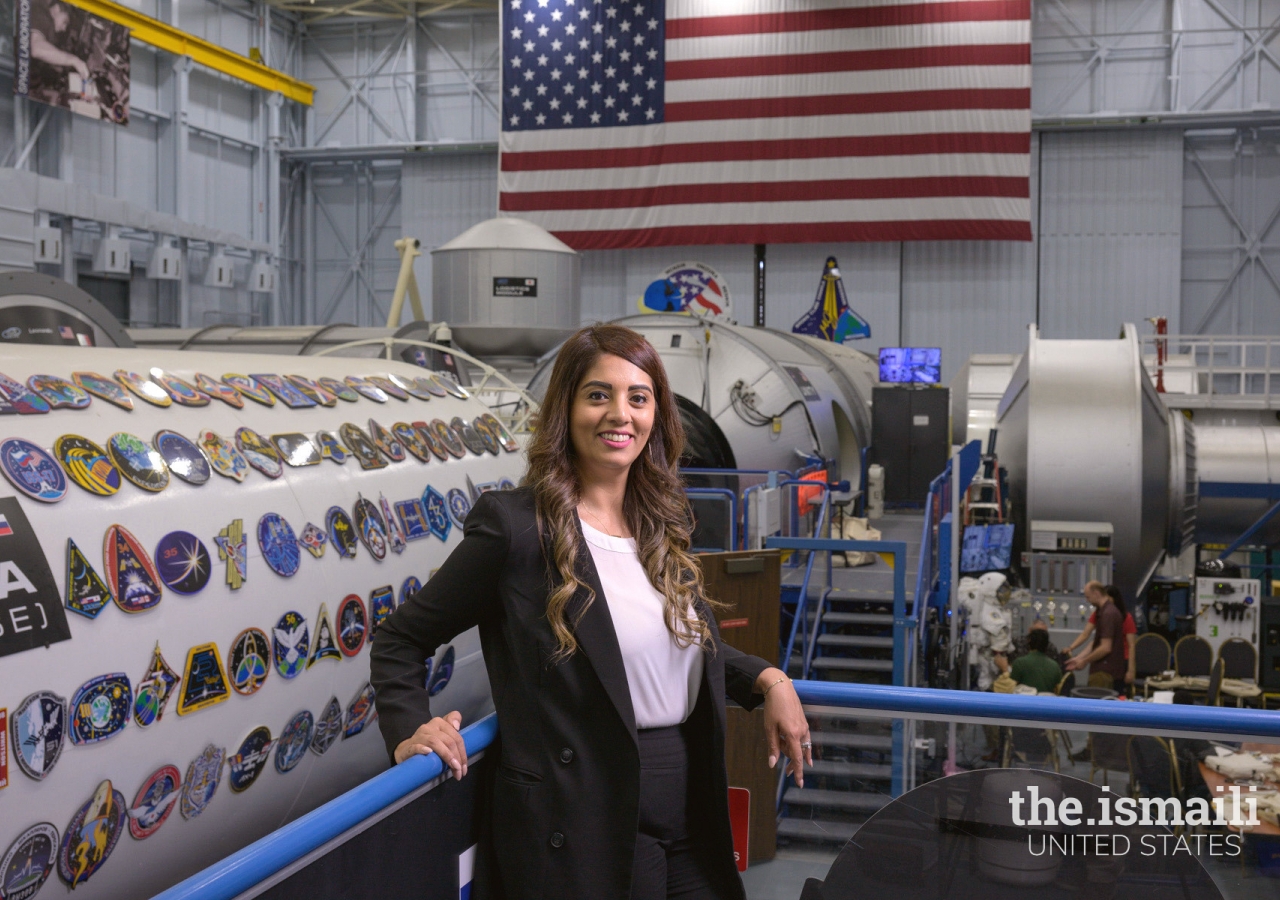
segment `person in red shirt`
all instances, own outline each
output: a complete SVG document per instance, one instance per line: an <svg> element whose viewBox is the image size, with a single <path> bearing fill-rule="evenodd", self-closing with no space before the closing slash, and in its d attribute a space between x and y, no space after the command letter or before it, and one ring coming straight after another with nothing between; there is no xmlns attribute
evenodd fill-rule
<svg viewBox="0 0 1280 900"><path fill-rule="evenodd" d="M1090 582L1105 592L1120 611L1124 614L1123 631L1125 637L1123 648L1127 666L1124 682L1131 686L1136 676L1135 659L1133 651L1137 635L1136 623L1131 613L1128 612L1121 593L1114 585L1101 586L1100 582ZM1072 654L1076 648L1085 643L1094 632L1097 614L1095 610L1090 616L1086 625L1079 636L1066 648L1066 654ZM1086 585L1086 595L1089 589Z"/></svg>
<svg viewBox="0 0 1280 900"><path fill-rule="evenodd" d="M1066 671L1074 671L1090 665L1092 672L1104 672L1111 676L1113 684L1123 685L1130 667L1125 658L1124 622L1126 613L1116 605L1112 597L1100 582L1092 581L1085 586L1084 595L1095 608L1095 617L1092 629L1088 627L1072 646L1077 646L1085 641L1090 631L1095 635L1091 649L1068 660L1065 666Z"/></svg>

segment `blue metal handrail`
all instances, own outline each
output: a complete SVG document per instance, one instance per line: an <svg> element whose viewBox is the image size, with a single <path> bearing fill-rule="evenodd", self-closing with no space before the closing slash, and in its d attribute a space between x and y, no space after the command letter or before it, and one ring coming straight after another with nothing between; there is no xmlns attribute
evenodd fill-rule
<svg viewBox="0 0 1280 900"><path fill-rule="evenodd" d="M809 552L788 640L780 661L780 667L784 671L790 671L790 661L794 649L797 630L802 629L802 638L805 651L802 657L802 678L807 678L812 655L809 644L816 639L817 623L811 633L807 624L807 604L810 580L817 556L816 552ZM828 485L803 479L797 479L781 483L779 487L798 485L821 488L823 500L814 528L814 533L820 536L830 508L830 489ZM777 537L766 538L766 549L779 546L771 542L782 539Z"/></svg>
<svg viewBox="0 0 1280 900"><path fill-rule="evenodd" d="M729 550L738 550L737 533L738 503L736 492L726 488L696 487L685 487L685 494L690 497L698 496L717 497L724 497L728 499L730 513L729 522Z"/></svg>
<svg viewBox="0 0 1280 900"><path fill-rule="evenodd" d="M395 766L157 895L153 900L231 900L327 844L374 815L440 776L445 768L435 753L424 756L416 756ZM462 729L468 757L489 746L497 735L497 714L491 714Z"/></svg>
<svg viewBox="0 0 1280 900"><path fill-rule="evenodd" d="M1088 728L1092 726L1263 738L1270 740L1280 738L1280 717L1274 711L1227 707L1211 707L1082 699L1053 696L1031 696L986 692L797 680L793 684L803 704L837 706L945 718L980 718L1068 724Z"/></svg>

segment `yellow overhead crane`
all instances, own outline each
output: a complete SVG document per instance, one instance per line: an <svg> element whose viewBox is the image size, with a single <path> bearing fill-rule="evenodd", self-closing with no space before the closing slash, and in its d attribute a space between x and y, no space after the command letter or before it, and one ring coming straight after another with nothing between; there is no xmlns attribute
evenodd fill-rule
<svg viewBox="0 0 1280 900"><path fill-rule="evenodd" d="M308 106L313 105L315 90L313 86L255 61L110 0L66 0L71 4L95 15L129 28L132 38L177 56L184 56L203 66L267 91L280 93L287 98Z"/></svg>

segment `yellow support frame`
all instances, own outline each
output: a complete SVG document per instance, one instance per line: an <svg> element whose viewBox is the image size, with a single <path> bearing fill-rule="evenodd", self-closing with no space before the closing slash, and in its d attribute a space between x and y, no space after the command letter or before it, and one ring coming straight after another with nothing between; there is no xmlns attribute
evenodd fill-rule
<svg viewBox="0 0 1280 900"><path fill-rule="evenodd" d="M263 90L280 93L285 97L307 106L313 106L315 87L196 36L109 0L66 0L71 4L95 15L129 28L132 38L177 56L189 57L196 63Z"/></svg>

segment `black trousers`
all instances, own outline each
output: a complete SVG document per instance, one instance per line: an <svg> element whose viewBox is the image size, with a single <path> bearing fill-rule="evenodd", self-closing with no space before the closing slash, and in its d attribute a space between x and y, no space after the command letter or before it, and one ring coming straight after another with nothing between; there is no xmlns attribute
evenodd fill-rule
<svg viewBox="0 0 1280 900"><path fill-rule="evenodd" d="M631 900L721 900L729 895L718 883L715 874L720 869L710 863L708 849L698 836L708 834L708 829L700 826L700 821L710 810L710 804L701 795L700 786L708 783L708 779L692 767L689 749L689 723L679 726L640 730L638 734L640 755L640 813L632 877Z"/></svg>

